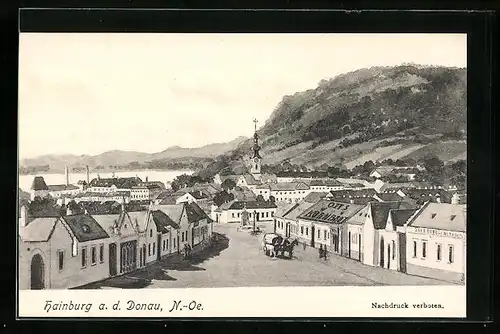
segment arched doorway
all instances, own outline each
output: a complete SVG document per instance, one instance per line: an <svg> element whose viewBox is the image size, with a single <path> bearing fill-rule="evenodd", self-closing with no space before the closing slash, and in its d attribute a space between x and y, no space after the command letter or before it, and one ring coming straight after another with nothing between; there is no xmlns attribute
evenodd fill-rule
<svg viewBox="0 0 500 334"><path fill-rule="evenodd" d="M384 239L385 238L381 237L380 246L380 266L383 267L384 267L384 261L385 263L384 258L385 252L384 254L385 248L384 243Z"/></svg>
<svg viewBox="0 0 500 334"><path fill-rule="evenodd" d="M391 252L391 247L389 243L388 242L387 249L387 255L388 253L387 262L387 268L390 269Z"/></svg>
<svg viewBox="0 0 500 334"><path fill-rule="evenodd" d="M31 283L30 285L32 290L40 290L45 288L44 275L45 274L43 258L40 254L35 254L32 259L31 264Z"/></svg>

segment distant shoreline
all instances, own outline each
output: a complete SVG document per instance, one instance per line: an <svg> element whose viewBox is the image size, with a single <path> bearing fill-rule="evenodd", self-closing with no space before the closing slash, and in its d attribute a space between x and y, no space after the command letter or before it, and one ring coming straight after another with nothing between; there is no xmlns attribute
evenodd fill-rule
<svg viewBox="0 0 500 334"><path fill-rule="evenodd" d="M157 172L181 172L192 173L197 172L193 170L183 169L137 169L115 170L111 170L107 169L101 170L95 170L90 169L90 174L107 173L111 173L116 172L114 173L141 172L150 172L148 171ZM60 171L50 170L51 171L46 171L34 173L18 173L18 175L27 176L36 176L41 174L46 175L53 175L64 174L65 172L64 170ZM69 171L69 174L84 174L87 172L84 170L82 171Z"/></svg>

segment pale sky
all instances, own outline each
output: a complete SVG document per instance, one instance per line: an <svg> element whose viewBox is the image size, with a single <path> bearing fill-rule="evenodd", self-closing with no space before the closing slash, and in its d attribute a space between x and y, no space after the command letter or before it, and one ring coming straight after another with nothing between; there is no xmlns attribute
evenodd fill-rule
<svg viewBox="0 0 500 334"><path fill-rule="evenodd" d="M20 38L19 101L19 158L26 158L49 154L97 154L110 150L131 150L151 153L161 151L170 146L196 147L211 143L229 141L239 136L251 136L253 131L253 117L257 118L261 127L284 95L315 88L320 80L358 69L374 66L399 65L405 62L428 65L466 67L466 34L199 34L78 34L21 33Z"/></svg>

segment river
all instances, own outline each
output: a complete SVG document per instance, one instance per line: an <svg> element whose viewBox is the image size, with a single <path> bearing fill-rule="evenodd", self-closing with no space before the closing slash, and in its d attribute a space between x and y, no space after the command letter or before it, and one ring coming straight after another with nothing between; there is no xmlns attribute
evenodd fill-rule
<svg viewBox="0 0 500 334"><path fill-rule="evenodd" d="M150 170L145 170L141 171L119 171L114 173L115 177L132 177L137 176L144 181L147 176L149 181L159 181L164 183L168 188L168 182L172 181L177 176L184 174L192 175L193 171L172 171ZM19 175L19 187L24 191L29 191L35 176L40 176L44 177L45 183L49 185L61 184L65 183L65 173L49 174L40 173L42 174L30 175ZM80 180L85 180L86 177L85 173L75 173L69 172L69 180L70 184L75 184ZM114 172L104 172L98 174L102 178L112 177ZM97 172L90 172L90 180L97 177Z"/></svg>

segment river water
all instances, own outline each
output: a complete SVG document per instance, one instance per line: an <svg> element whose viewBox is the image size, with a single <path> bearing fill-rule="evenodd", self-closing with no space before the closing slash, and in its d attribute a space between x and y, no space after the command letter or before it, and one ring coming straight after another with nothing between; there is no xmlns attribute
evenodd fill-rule
<svg viewBox="0 0 500 334"><path fill-rule="evenodd" d="M177 176L184 174L192 175L193 171L170 171L148 170L142 171L119 171L114 173L114 177L132 177L137 176L144 181L148 176L148 181L159 181L164 183L168 188L168 182L172 181ZM62 184L66 182L64 173L56 174L45 174L30 175L19 175L19 187L24 191L29 191L35 176L40 176L44 177L45 183L49 185ZM69 180L70 184L75 184L80 180L86 180L86 173L73 173L69 172ZM100 178L108 178L113 176L112 172L99 173ZM90 180L97 177L97 172L90 172Z"/></svg>

